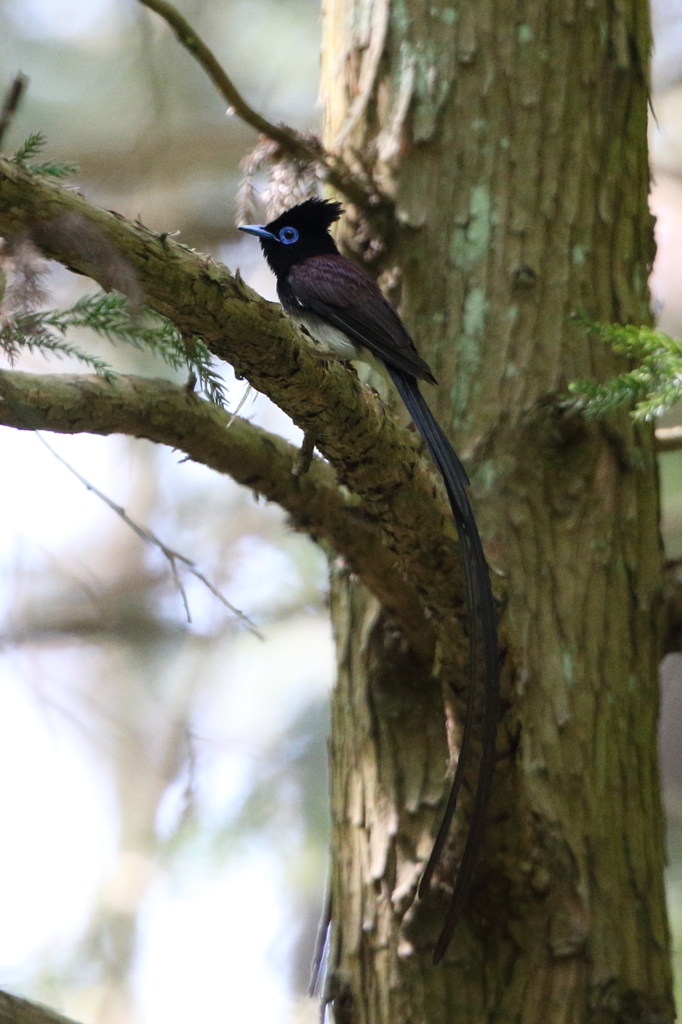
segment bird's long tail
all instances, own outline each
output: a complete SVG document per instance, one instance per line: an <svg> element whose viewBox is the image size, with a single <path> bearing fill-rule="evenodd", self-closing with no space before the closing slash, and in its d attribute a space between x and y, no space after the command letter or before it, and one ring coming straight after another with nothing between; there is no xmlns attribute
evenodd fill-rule
<svg viewBox="0 0 682 1024"><path fill-rule="evenodd" d="M466 842L445 921L435 947L433 961L437 965L447 949L468 896L485 825L494 769L497 720L499 712L499 665L496 610L485 555L466 490L469 481L465 470L422 395L415 377L389 365L389 373L444 480L460 543L467 599L469 638L469 692L457 766L440 829L419 886L419 895L425 894L447 838L474 738L479 678L482 686L481 747L480 764Z"/></svg>

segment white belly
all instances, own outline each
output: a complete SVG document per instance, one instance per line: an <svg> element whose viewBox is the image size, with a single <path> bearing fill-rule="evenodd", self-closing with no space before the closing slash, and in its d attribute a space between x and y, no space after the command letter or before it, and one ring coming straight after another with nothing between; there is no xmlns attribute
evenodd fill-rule
<svg viewBox="0 0 682 1024"><path fill-rule="evenodd" d="M357 358L359 354L357 346L352 342L344 332L326 322L320 318L307 313L303 315L294 312L293 317L308 333L316 350L328 356L347 361Z"/></svg>

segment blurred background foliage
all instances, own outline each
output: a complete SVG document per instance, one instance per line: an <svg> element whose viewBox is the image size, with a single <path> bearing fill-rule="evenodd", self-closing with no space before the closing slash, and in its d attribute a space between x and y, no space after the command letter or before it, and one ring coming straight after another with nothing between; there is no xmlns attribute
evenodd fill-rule
<svg viewBox="0 0 682 1024"><path fill-rule="evenodd" d="M326 608L326 564L320 549L288 528L283 513L206 469L148 443L119 437L56 437L49 441L75 468L174 548L191 558L257 626L264 639L248 631L191 576L184 580L193 621L188 622L166 560L135 535L31 435L2 428L5 493L0 513L0 639L0 809L6 837L0 849L0 984L91 1024L171 1024L195 1017L222 1020L314 1021L317 1008L303 995L323 893L328 835L326 763L327 703L334 658ZM234 230L234 200L240 179L239 163L256 142L254 133L233 117L162 21L131 0L0 0L0 77L5 84L19 68L31 78L28 94L3 148L12 153L32 131L47 135L46 157L79 163L73 182L91 199L236 266L261 293L274 298L273 283L254 243ZM319 0L180 0L180 9L210 44L248 100L271 120L318 128ZM656 43L651 147L658 253L651 289L662 329L682 336L682 0L654 0ZM682 698L680 657L672 655L663 666L662 754L670 856L668 887L676 950L682 949ZM665 543L668 557L682 557L682 453L661 457ZM116 348L82 332L78 342L122 371L173 376L147 352ZM241 413L297 442L301 434L265 397L249 395ZM55 305L69 305L93 285L50 264L48 281ZM26 354L20 367L48 372L79 368ZM244 397L244 385L222 366L232 408Z"/></svg>

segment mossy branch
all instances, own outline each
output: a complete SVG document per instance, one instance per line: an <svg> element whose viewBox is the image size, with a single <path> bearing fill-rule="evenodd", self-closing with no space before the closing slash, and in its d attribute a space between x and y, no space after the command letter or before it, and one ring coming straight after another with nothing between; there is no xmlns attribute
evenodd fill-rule
<svg viewBox="0 0 682 1024"><path fill-rule="evenodd" d="M0 1024L74 1024L73 1021L44 1006L34 1003L0 990Z"/></svg>
<svg viewBox="0 0 682 1024"><path fill-rule="evenodd" d="M284 440L166 380L119 374L109 381L97 376L28 374L16 371L0 372L0 424L21 429L39 429L62 433L124 434L148 439L182 451L194 460L230 477L286 509L293 527L325 542L344 558L399 622L412 646L426 657L432 648L432 632L416 595L397 570L393 555L383 546L375 528L362 511L357 499L338 487L332 467L320 460L314 460L305 476L294 475L299 450Z"/></svg>
<svg viewBox="0 0 682 1024"><path fill-rule="evenodd" d="M338 479L360 499L365 514L372 519L405 575L433 617L443 652L458 657L464 637L457 627L463 607L463 588L454 528L442 487L421 457L417 438L398 424L373 390L359 384L355 373L338 363L325 364L311 351L296 325L285 315L279 305L265 301L224 266L136 223L88 203L83 197L8 160L0 159L0 234L28 237L49 257L100 282L104 288L135 289L147 306L171 320L183 335L200 337L213 354L232 363L237 373L281 407L304 432L315 437L318 448L335 469Z"/></svg>

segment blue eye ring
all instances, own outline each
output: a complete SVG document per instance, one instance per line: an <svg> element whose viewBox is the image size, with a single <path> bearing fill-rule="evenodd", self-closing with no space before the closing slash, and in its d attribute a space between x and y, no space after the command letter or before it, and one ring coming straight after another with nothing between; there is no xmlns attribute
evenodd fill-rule
<svg viewBox="0 0 682 1024"><path fill-rule="evenodd" d="M299 232L294 228L289 226L281 229L279 233L279 239L283 244L288 245L293 244L299 240Z"/></svg>

